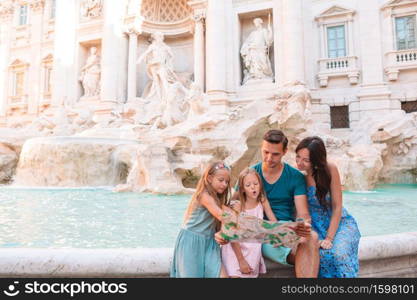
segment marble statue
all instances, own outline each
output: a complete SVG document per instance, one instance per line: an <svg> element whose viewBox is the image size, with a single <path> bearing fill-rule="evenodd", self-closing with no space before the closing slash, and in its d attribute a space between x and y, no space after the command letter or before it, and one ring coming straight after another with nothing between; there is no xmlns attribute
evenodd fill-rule
<svg viewBox="0 0 417 300"><path fill-rule="evenodd" d="M178 81L167 85L169 85L166 101L163 101L161 110L163 111L161 118L156 123L158 128L162 128L169 127L184 121L186 117L188 110L187 102L185 100L185 96L189 91Z"/></svg>
<svg viewBox="0 0 417 300"><path fill-rule="evenodd" d="M312 113L311 108L311 100L310 91L306 87L305 83L296 80L285 83L279 91L274 96L275 101L276 99L275 109L278 113L277 120L279 124L283 124L295 117L307 120L310 119Z"/></svg>
<svg viewBox="0 0 417 300"><path fill-rule="evenodd" d="M187 95L186 98L189 107L188 114L188 118L192 118L200 115L206 112L207 108L207 105L205 105L204 100L204 94L200 86L194 82L191 85Z"/></svg>
<svg viewBox="0 0 417 300"><path fill-rule="evenodd" d="M260 18L255 18L253 22L256 28L255 30L251 32L244 42L241 48L240 53L242 57L244 65L244 75L243 84L247 83L249 80L258 79L267 79L272 80L272 69L269 57L269 49L273 42L273 38L271 26L269 23L267 29L262 27L263 20Z"/></svg>
<svg viewBox="0 0 417 300"><path fill-rule="evenodd" d="M92 18L101 16L102 12L103 5L102 0L84 0L81 5L81 13L83 17L88 18Z"/></svg>
<svg viewBox="0 0 417 300"><path fill-rule="evenodd" d="M164 36L161 32L157 32L152 35L152 42L146 51L138 58L137 63L138 64L145 60L147 74L150 80L145 87L142 98L149 100L165 101L169 91L169 85L177 81L180 81L178 77L173 70L173 54L169 46L164 43Z"/></svg>
<svg viewBox="0 0 417 300"><path fill-rule="evenodd" d="M81 72L80 80L84 89L84 97L90 97L99 95L100 91L100 75L101 71L100 66L100 58L97 54L97 47L90 47L90 54L87 59L86 64L82 67Z"/></svg>

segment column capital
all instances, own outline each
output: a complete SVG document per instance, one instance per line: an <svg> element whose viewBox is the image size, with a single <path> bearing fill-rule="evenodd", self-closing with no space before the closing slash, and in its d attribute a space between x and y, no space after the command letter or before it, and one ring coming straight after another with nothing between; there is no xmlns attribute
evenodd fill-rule
<svg viewBox="0 0 417 300"><path fill-rule="evenodd" d="M140 29L133 26L129 26L124 29L124 33L128 35L136 35L136 36L141 34L143 32Z"/></svg>
<svg viewBox="0 0 417 300"><path fill-rule="evenodd" d="M192 17L192 19L195 23L200 22L204 23L206 16L206 11L204 10L196 10L198 11L194 11L194 13Z"/></svg>
<svg viewBox="0 0 417 300"><path fill-rule="evenodd" d="M140 35L142 32L142 27L143 19L142 17L134 16L130 16L125 19L124 33L128 35L132 35L132 34L136 35Z"/></svg>
<svg viewBox="0 0 417 300"><path fill-rule="evenodd" d="M207 0L191 0L193 1L188 1L187 3L193 10L193 14L191 18L192 18L194 22L204 22L204 20L206 17Z"/></svg>

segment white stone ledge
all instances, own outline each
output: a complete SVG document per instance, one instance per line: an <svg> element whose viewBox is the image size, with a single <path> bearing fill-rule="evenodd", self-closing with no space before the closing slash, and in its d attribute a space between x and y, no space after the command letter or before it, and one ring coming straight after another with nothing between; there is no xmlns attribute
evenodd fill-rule
<svg viewBox="0 0 417 300"><path fill-rule="evenodd" d="M168 277L173 248L104 249L60 249L16 248L1 248L0 253L0 277L122 277L126 278L133 277ZM360 264L360 277L417 277L417 232L365 237L361 239L359 252ZM293 277L293 268L266 261L268 273L261 277Z"/></svg>
<svg viewBox="0 0 417 300"><path fill-rule="evenodd" d="M417 254L417 232L408 232L406 233L385 235L365 237L360 240L360 244L359 255L361 260L369 260L387 258Z"/></svg>

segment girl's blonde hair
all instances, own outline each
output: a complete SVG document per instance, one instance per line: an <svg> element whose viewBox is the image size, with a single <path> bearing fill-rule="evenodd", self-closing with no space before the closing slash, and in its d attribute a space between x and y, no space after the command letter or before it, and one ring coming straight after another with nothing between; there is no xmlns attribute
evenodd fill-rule
<svg viewBox="0 0 417 300"><path fill-rule="evenodd" d="M193 195L185 213L184 218L184 223L187 221L192 212L196 207L196 205L199 201L202 194L206 192L214 199L219 207L222 208L222 205L229 205L230 185L230 180L228 181L228 185L226 189L222 194L218 194L213 188L210 183L208 179L209 176L215 175L216 171L221 169L225 169L230 172L230 168L225 164L221 161L217 161L210 164L205 170L203 174L198 182L195 193Z"/></svg>
<svg viewBox="0 0 417 300"><path fill-rule="evenodd" d="M251 168L245 168L239 175L238 182L239 194L239 198L241 205L241 211L245 211L245 205L247 200L246 198L246 194L244 190L244 181L245 177L251 174L255 175L259 183L260 190L259 194L257 198L258 202L262 202L266 200L266 196L262 181L259 174L258 173L255 169Z"/></svg>

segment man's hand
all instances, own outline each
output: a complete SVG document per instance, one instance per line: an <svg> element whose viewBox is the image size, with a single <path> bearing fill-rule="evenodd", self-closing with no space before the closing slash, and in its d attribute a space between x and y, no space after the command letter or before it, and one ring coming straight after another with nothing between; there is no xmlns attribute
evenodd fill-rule
<svg viewBox="0 0 417 300"><path fill-rule="evenodd" d="M297 222L297 226L295 227L295 231L298 236L307 238L310 236L311 232L311 224L307 222Z"/></svg>
<svg viewBox="0 0 417 300"><path fill-rule="evenodd" d="M228 241L224 239L221 235L221 231L217 232L216 232L214 236L216 242L220 245L224 245L228 243Z"/></svg>

